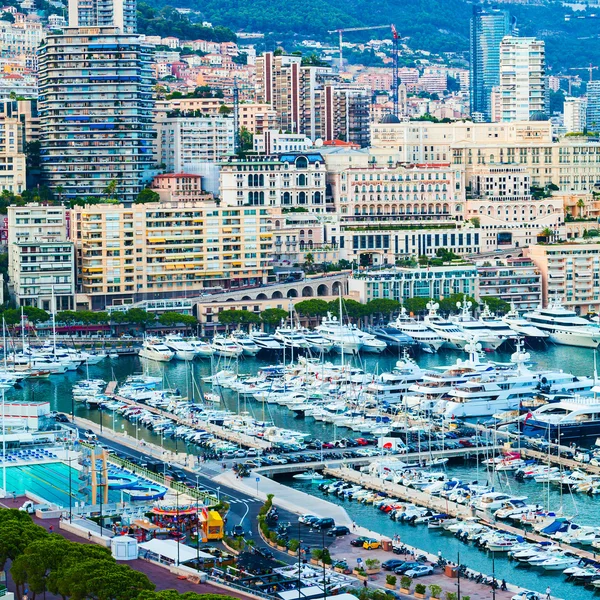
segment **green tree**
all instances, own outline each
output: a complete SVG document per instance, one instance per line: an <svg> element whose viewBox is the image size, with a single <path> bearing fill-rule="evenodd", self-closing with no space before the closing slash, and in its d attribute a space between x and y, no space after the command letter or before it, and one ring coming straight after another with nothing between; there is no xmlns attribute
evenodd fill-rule
<svg viewBox="0 0 600 600"><path fill-rule="evenodd" d="M377 316L380 318L388 318L400 308L400 302L394 299L382 298L377 298L368 302L365 307L368 314Z"/></svg>
<svg viewBox="0 0 600 600"><path fill-rule="evenodd" d="M510 304L506 301L496 297L486 296L480 298L482 304L486 304L490 310L494 313L499 314L505 314L510 311Z"/></svg>
<svg viewBox="0 0 600 600"><path fill-rule="evenodd" d="M427 310L426 306L429 301L432 299L430 298L413 297L415 298L408 298L404 300L403 305L407 312L414 315L418 315L423 313Z"/></svg>
<svg viewBox="0 0 600 600"><path fill-rule="evenodd" d="M112 179L107 185L105 189L104 188L104 193L109 201L111 201L115 199L118 184L116 179Z"/></svg>
<svg viewBox="0 0 600 600"><path fill-rule="evenodd" d="M579 218L583 218L583 211L585 207L585 202L581 197L577 202L577 206L579 209Z"/></svg>
<svg viewBox="0 0 600 600"><path fill-rule="evenodd" d="M139 192L134 203L137 204L154 203L160 201L160 195L156 192L149 188L145 188Z"/></svg>
<svg viewBox="0 0 600 600"><path fill-rule="evenodd" d="M192 329L198 325L198 320L192 315L183 314L174 312L166 312L157 317L160 324L166 327L170 327L183 326L187 329Z"/></svg>
<svg viewBox="0 0 600 600"><path fill-rule="evenodd" d="M343 315L351 320L359 320L364 316L368 314L368 312L364 304L352 299L343 299L342 304ZM329 304L329 311L334 315L339 317L339 300L333 300L327 304Z"/></svg>
<svg viewBox="0 0 600 600"><path fill-rule="evenodd" d="M255 324L260 322L260 317L256 313L244 310L232 310L223 311L218 314L219 324L236 325Z"/></svg>
<svg viewBox="0 0 600 600"><path fill-rule="evenodd" d="M461 303L461 308L464 302L471 302L472 306L471 311L476 311L479 305L477 301L472 297L461 294L454 294L443 299L439 300L440 311L444 313L458 313L462 309L457 306L458 303Z"/></svg>
<svg viewBox="0 0 600 600"><path fill-rule="evenodd" d="M270 328L277 327L281 322L281 321L286 319L288 315L287 311L277 308L270 308L266 309L260 313L260 320L266 325Z"/></svg>
<svg viewBox="0 0 600 600"><path fill-rule="evenodd" d="M4 570L7 559L13 561L24 552L25 548L31 543L49 535L45 529L33 523L30 516L26 513L12 509L0 509L0 570ZM21 515L17 515L13 513L21 513Z"/></svg>
<svg viewBox="0 0 600 600"><path fill-rule="evenodd" d="M321 299L316 298L314 299L306 300L296 303L294 307L297 313L303 316L314 317L320 317L324 316L331 310L330 303Z"/></svg>
<svg viewBox="0 0 600 600"><path fill-rule="evenodd" d="M152 313L150 313L139 308L130 308L125 314L126 322L135 325L140 326L143 330L149 325L156 321L156 316Z"/></svg>
<svg viewBox="0 0 600 600"><path fill-rule="evenodd" d="M249 151L253 150L253 134L244 126L242 126L239 131L238 137L239 145L238 153L243 156Z"/></svg>

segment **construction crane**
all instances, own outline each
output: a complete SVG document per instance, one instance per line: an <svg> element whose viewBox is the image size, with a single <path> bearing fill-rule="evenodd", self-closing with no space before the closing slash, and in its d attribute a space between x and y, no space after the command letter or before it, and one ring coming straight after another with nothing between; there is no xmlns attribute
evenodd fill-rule
<svg viewBox="0 0 600 600"><path fill-rule="evenodd" d="M392 23L391 28L393 39L393 80L392 84L393 98L393 113L397 118L399 115L399 76L398 65L399 43L399 37L394 24Z"/></svg>
<svg viewBox="0 0 600 600"><path fill-rule="evenodd" d="M364 31L380 29L387 29L390 25L382 25L378 26L371 26L330 30L328 32L329 34L338 33L339 37L339 70L341 74L343 67L343 51L342 47L343 41L343 33L348 32Z"/></svg>
<svg viewBox="0 0 600 600"><path fill-rule="evenodd" d="M595 70L599 68L598 66L594 66L591 62L588 67L575 68L571 68L568 70L585 70L589 71L589 81L591 82L593 79L593 70Z"/></svg>

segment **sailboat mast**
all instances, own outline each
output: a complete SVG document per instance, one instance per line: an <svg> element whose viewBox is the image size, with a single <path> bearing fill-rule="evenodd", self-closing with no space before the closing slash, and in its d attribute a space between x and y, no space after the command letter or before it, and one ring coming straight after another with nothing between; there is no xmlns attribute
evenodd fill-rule
<svg viewBox="0 0 600 600"><path fill-rule="evenodd" d="M343 322L342 301L342 288L340 284L339 289L339 319L338 321L339 325L339 329L341 348L341 358L342 374L343 376L344 356L344 339L342 327Z"/></svg>

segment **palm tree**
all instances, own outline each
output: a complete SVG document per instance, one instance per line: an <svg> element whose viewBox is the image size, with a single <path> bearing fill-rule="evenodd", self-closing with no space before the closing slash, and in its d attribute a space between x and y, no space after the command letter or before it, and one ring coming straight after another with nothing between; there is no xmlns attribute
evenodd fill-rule
<svg viewBox="0 0 600 600"><path fill-rule="evenodd" d="M554 235L552 230L550 228L546 227L541 231L540 236L546 238L546 240L550 240L553 236Z"/></svg>
<svg viewBox="0 0 600 600"><path fill-rule="evenodd" d="M62 194L63 194L65 190L64 186L60 185L56 186L55 190L58 195L60 205L61 203L62 205Z"/></svg>
<svg viewBox="0 0 600 600"><path fill-rule="evenodd" d="M113 178L107 185L104 191L104 193L108 196L106 197L110 200L114 199L117 189L117 181Z"/></svg>
<svg viewBox="0 0 600 600"><path fill-rule="evenodd" d="M585 203L583 199L581 197L577 202L577 206L579 209L579 217L582 218L583 218L583 210L585 207Z"/></svg>

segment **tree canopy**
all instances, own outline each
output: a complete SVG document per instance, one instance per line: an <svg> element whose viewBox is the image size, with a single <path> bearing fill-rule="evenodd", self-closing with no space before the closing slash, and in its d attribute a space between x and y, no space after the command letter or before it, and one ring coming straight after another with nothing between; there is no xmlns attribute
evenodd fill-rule
<svg viewBox="0 0 600 600"><path fill-rule="evenodd" d="M260 322L260 317L256 313L244 310L232 310L221 311L218 315L219 323L224 324L238 325L247 324L256 324Z"/></svg>

